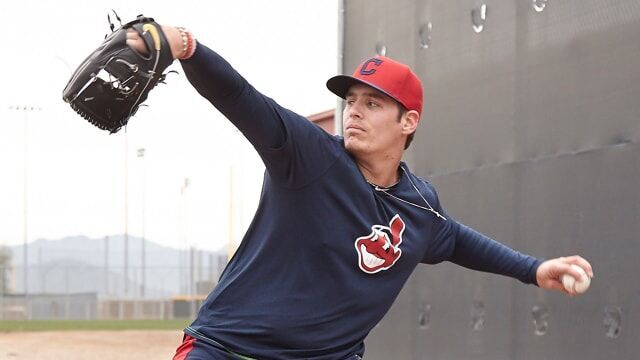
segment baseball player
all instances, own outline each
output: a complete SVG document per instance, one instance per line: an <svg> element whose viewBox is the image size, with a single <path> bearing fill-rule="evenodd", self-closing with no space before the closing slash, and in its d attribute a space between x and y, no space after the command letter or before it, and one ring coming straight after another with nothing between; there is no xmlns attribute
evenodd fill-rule
<svg viewBox="0 0 640 360"><path fill-rule="evenodd" d="M266 166L262 193L256 214L239 247L191 325L186 328L183 342L177 350L174 360L217 359L362 359L364 352L364 338L383 317L417 265L449 261L467 268L508 276L542 288L565 291L560 280L565 273L579 279L581 274L570 265L579 265L590 277L594 274L590 263L578 255L544 261L515 251L460 223L445 211L432 184L413 173L401 159L421 120L423 95L421 81L408 66L383 56L367 59L358 66L352 76L335 76L327 81L328 89L345 100L343 136L331 136L303 117L283 107L254 88L218 54L196 40L182 28L163 27L175 58L179 58L185 73L194 88L233 123L253 145ZM127 43L144 51L137 34L131 32Z"/></svg>

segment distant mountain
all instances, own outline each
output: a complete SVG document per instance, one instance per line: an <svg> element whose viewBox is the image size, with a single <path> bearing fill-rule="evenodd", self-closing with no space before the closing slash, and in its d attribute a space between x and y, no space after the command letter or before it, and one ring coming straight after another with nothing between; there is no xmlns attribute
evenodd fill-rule
<svg viewBox="0 0 640 360"><path fill-rule="evenodd" d="M124 275L125 271L124 248L125 240L123 234L100 239L91 238L84 236L67 237L56 240L39 239L27 244L28 264L27 280L29 293L58 293L97 292L100 297L128 297L139 296L142 292L142 242L140 238L129 236L128 265L126 283ZM193 291L204 293L209 292L226 264L226 252L222 250L213 252L197 250L192 252L163 246L145 239L145 274L146 281L144 293L146 297L165 297L190 293L191 278L194 284ZM23 245L10 246L12 268L9 275L14 292L24 292L23 253Z"/></svg>

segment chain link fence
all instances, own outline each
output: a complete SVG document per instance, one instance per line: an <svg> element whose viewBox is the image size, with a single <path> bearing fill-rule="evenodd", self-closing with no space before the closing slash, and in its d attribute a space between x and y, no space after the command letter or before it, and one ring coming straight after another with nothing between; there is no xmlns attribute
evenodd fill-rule
<svg viewBox="0 0 640 360"><path fill-rule="evenodd" d="M152 319L192 318L208 294L215 286L223 266L191 267L135 267L126 269L121 267L101 268L79 265L57 265L31 266L26 268L18 266L0 266L0 320L37 320Z"/></svg>

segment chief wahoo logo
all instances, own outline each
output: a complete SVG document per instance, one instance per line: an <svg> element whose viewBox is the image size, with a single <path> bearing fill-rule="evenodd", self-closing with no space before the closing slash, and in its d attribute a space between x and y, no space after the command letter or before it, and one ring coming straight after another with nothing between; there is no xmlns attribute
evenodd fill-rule
<svg viewBox="0 0 640 360"><path fill-rule="evenodd" d="M361 270L367 273L372 274L391 268L397 261L400 257L402 252L399 246L402 242L402 235L405 229L405 222L396 214L391 220L388 227L381 225L374 225L371 227L372 231L369 235L357 238L354 243L358 256L358 264Z"/></svg>

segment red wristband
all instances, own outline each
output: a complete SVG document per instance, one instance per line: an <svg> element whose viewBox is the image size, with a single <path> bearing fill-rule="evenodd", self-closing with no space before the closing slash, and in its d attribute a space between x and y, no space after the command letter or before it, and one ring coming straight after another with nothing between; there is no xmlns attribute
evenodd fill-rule
<svg viewBox="0 0 640 360"><path fill-rule="evenodd" d="M183 28L179 28L180 31L183 38L183 52L178 58L180 60L186 60L192 57L195 52L196 46L196 40L192 33Z"/></svg>

